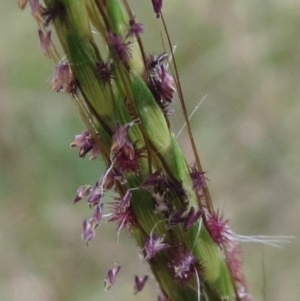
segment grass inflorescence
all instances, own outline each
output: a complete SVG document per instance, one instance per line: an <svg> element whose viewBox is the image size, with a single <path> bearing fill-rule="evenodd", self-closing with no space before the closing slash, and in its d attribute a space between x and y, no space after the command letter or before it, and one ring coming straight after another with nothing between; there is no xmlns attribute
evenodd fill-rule
<svg viewBox="0 0 300 301"><path fill-rule="evenodd" d="M162 12L162 1L153 1L153 14L163 25L169 53L149 54L144 47L142 41L144 27L134 15L126 0L46 0L43 6L38 0L19 0L20 7L24 8L27 2L39 26L38 33L42 51L56 63L55 74L50 88L57 92L65 92L71 96L87 129L76 136L71 146L79 149L79 156L84 157L89 154L91 160L101 156L107 167L93 185L85 185L79 188L74 199L74 204L85 199L92 212L91 216L84 220L82 238L87 245L94 237L103 217L116 225L117 232L124 230L132 234L141 250L144 261L148 263L159 285L165 300L252 300L246 289L239 249L234 232L230 228L228 222L219 211L214 209L210 196L206 179L195 144L186 109L171 41ZM187 160L184 156L169 122L170 108L177 90L194 157ZM104 287L108 289L114 284L121 267L118 265L108 271ZM141 291L149 277L135 278L135 293ZM56 33L64 52L59 54L52 40L52 28ZM92 33L96 30L101 36L102 45L98 45ZM107 203L103 198L110 191L116 196ZM173 64L169 68L169 56ZM104 210L110 212L104 215Z"/></svg>

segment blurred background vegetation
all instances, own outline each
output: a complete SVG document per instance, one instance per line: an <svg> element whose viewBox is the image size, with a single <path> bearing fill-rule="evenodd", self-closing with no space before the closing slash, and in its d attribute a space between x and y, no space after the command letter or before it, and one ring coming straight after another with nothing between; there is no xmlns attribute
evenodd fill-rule
<svg viewBox="0 0 300 301"><path fill-rule="evenodd" d="M164 13L176 51L182 84L190 113L203 96L207 96L192 120L194 131L203 165L207 173L215 206L224 212L235 232L246 235L295 235L296 239L281 250L256 244L243 244L243 257L249 289L255 300L299 300L300 258L299 254L300 212L300 138L300 2L296 0L241 0L237 1L205 0L165 1ZM85 203L71 204L77 188L84 184L94 184L103 169L100 160L79 159L76 151L68 147L74 135L83 131L84 127L71 100L67 96L50 92L49 85L54 69L53 63L44 57L38 46L37 28L28 8L24 13L19 10L16 1L2 1L0 24L0 167L0 301L101 300L156 300L157 287L153 279L148 282L144 291L133 297L133 276L149 272L139 257L139 252L131 238L122 233L118 242L114 225L103 223L98 229L95 239L87 249L81 239L82 220L91 214ZM155 18L149 1L131 0L138 22L144 23L146 28L144 39L148 51L156 54L162 52L159 24ZM123 264L116 284L109 292L103 292L103 280L107 271L115 262ZM183 123L178 102L174 102L172 121L176 133ZM190 153L185 132L179 136L188 158Z"/></svg>

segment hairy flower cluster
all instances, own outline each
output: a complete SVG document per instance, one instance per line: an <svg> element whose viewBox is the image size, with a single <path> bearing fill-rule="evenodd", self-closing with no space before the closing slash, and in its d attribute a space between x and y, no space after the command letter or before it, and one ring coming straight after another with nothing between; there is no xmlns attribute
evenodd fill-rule
<svg viewBox="0 0 300 301"><path fill-rule="evenodd" d="M201 171L198 170L196 165L195 165L190 168L190 178L191 176L194 191L198 193L199 195L203 192L202 191L206 186L206 180L207 180L204 175L205 175L205 172Z"/></svg>
<svg viewBox="0 0 300 301"><path fill-rule="evenodd" d="M192 227L196 222L200 220L202 214L201 210L196 211L195 207L192 206L188 212L188 203L185 203L180 209L176 211L170 216L169 221L169 227L172 227L182 223L183 225L184 230L186 231Z"/></svg>
<svg viewBox="0 0 300 301"><path fill-rule="evenodd" d="M126 38L132 38L139 37L143 32L144 34L144 28L142 24L140 23L136 23L135 18L133 17L131 17L129 21L129 28L128 32L126 36Z"/></svg>
<svg viewBox="0 0 300 301"><path fill-rule="evenodd" d="M64 92L68 94L75 95L77 94L78 84L73 74L69 64L67 63L60 62L56 67L54 76L51 82L51 89L56 92Z"/></svg>
<svg viewBox="0 0 300 301"><path fill-rule="evenodd" d="M192 255L190 251L185 249L179 246L173 254L175 256L172 258L170 263L169 265L171 270L174 275L175 279L177 279L182 285L186 285L189 280L195 275L196 263L196 258Z"/></svg>
<svg viewBox="0 0 300 301"><path fill-rule="evenodd" d="M112 50L116 52L117 55L123 63L127 63L131 57L131 52L129 46L129 42L125 42L122 38L122 37L113 33L109 33L108 40L108 44L111 48Z"/></svg>
<svg viewBox="0 0 300 301"><path fill-rule="evenodd" d="M101 82L105 85L110 82L113 77L112 64L111 60L109 58L106 62L102 61L101 61L96 64L98 72L98 75Z"/></svg>
<svg viewBox="0 0 300 301"><path fill-rule="evenodd" d="M124 38L122 38L122 36L115 34L117 33L110 32L108 35L108 46L110 46L111 50L116 54L123 63L128 63L131 58L130 40L133 39L138 38L144 31L143 25L140 23L136 23L135 19L132 15L131 17L128 26L128 31Z"/></svg>
<svg viewBox="0 0 300 301"><path fill-rule="evenodd" d="M128 136L128 131L134 123L127 124L122 127L118 122L116 132L112 135L111 154L112 164L104 173L94 186L85 185L79 188L74 199L74 203L79 201L85 197L90 207L99 206L103 207L102 200L107 190L115 190L120 185L126 184L125 175L129 172L139 173L139 160L142 156L142 151L129 141ZM109 203L111 214L109 221L117 223L118 232L125 228L128 232L136 223L130 200L131 200L132 195L129 189L122 196L114 198L114 200ZM90 150L93 154L91 158L95 158L99 153L96 143L90 135L88 131L76 136L74 140L71 144L72 147L77 147L80 149L79 156L84 157ZM90 219L89 219L84 222L84 232L83 237L85 241L90 241L94 236L93 230L94 230L93 224L89 223Z"/></svg>
<svg viewBox="0 0 300 301"><path fill-rule="evenodd" d="M187 201L187 196L186 191L182 188L182 183L174 179L169 178L164 175L161 170L157 170L146 178L141 185L140 188L149 190L152 192L152 196L154 203L154 211L157 213L161 213L168 218L170 214L174 210L172 202L175 197L179 197L183 201Z"/></svg>
<svg viewBox="0 0 300 301"><path fill-rule="evenodd" d="M124 206L123 204L124 202L123 198L115 198L115 200L111 202L110 203L110 208L112 216L109 219L109 221L114 222L117 224L117 228L119 233L122 229L124 229L128 232L130 232L131 228L136 225L136 220L133 212L132 207L129 201L127 202L129 203Z"/></svg>
<svg viewBox="0 0 300 301"><path fill-rule="evenodd" d="M207 227L213 240L214 240L217 245L222 246L224 243L232 241L233 233L228 224L229 220L224 218L220 211L215 212L217 213L209 214L207 217Z"/></svg>
<svg viewBox="0 0 300 301"><path fill-rule="evenodd" d="M227 264L235 281L236 285L237 292L240 300L245 301L251 301L252 299L251 295L247 292L247 288L246 283L243 272L241 256L242 251L240 246L235 244L236 243L231 243L225 247L227 247L228 258L227 256L226 260Z"/></svg>
<svg viewBox="0 0 300 301"><path fill-rule="evenodd" d="M173 101L173 95L176 90L173 76L167 71L167 65L162 62L167 58L167 54L162 54L158 56L148 55L147 67L148 77L148 85L159 105L167 117L172 112L169 110L169 106Z"/></svg>
<svg viewBox="0 0 300 301"><path fill-rule="evenodd" d="M150 235L150 237L146 239L144 246L143 253L144 257L146 261L152 258L159 252L165 249L170 247L168 244L164 243L163 242L163 237L161 237L157 234L152 234L154 235Z"/></svg>
<svg viewBox="0 0 300 301"><path fill-rule="evenodd" d="M32 14L39 25L38 35L41 49L43 53L46 57L51 58L57 57L57 53L55 49L53 49L52 37L51 29L49 29L49 26L58 15L63 15L65 11L64 4L58 1L53 2L51 7L46 8L41 5L39 0L18 0L18 4L21 9L25 8L28 3L30 7ZM56 67L54 76L51 82L50 86L53 91L59 92L63 92L69 94L73 96L77 95L78 91L78 82L75 78L69 64L63 62L59 62Z"/></svg>
<svg viewBox="0 0 300 301"><path fill-rule="evenodd" d="M137 141L131 143L128 138L128 132L131 127L136 123L134 122L121 126L118 122L116 131L112 137L112 142L111 151L115 162L115 166L123 173L129 172L133 172L138 175L139 169L139 159L145 157L144 153L146 148L137 148Z"/></svg>
<svg viewBox="0 0 300 301"><path fill-rule="evenodd" d="M79 148L79 157L84 158L87 153L91 152L91 156L90 158L91 160L95 159L100 155L100 151L97 144L92 136L89 131L86 131L81 134L77 135L76 135L73 141L70 145L73 148Z"/></svg>

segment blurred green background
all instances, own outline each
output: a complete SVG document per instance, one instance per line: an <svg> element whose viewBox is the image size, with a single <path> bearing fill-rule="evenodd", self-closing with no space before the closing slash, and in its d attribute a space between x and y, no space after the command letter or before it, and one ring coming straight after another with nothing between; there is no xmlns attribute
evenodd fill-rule
<svg viewBox="0 0 300 301"><path fill-rule="evenodd" d="M299 300L300 290L299 222L300 218L300 138L300 2L296 0L275 1L257 0L224 1L194 0L184 1L170 0L165 2L164 13L176 51L181 78L189 113L206 94L205 100L193 118L192 123L201 158L209 180L215 207L224 211L236 233L247 235L295 235L296 240L280 249L254 244L244 244L243 258L249 288L254 300ZM78 159L77 151L68 147L74 135L83 131L84 127L71 100L65 95L52 93L49 88L54 69L53 63L44 57L38 46L37 27L28 9L23 12L18 9L16 1L2 1L0 16L0 167L0 301L107 300L156 300L157 286L152 278L142 293L133 297L133 276L148 273L147 266L142 263L133 239L122 233L118 240L114 225L103 223L98 229L96 237L87 249L81 239L82 220L92 214L85 203L71 205L78 186L94 183L103 171L101 160ZM152 12L150 1L131 0L137 21L145 24L144 42L149 52L162 53L160 26ZM116 284L109 292L103 292L103 280L107 271L115 262L123 264ZM183 123L178 100L173 105L175 112L171 119L176 133ZM192 158L185 133L179 139L188 158Z"/></svg>

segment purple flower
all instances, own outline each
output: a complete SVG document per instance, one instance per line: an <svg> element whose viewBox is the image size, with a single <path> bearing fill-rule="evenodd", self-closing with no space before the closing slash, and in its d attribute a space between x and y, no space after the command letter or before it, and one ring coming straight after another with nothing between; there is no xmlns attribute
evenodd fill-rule
<svg viewBox="0 0 300 301"><path fill-rule="evenodd" d="M109 60L106 62L102 61L97 63L97 68L100 81L104 84L106 84L110 82L112 78L112 70L111 65Z"/></svg>
<svg viewBox="0 0 300 301"><path fill-rule="evenodd" d="M91 219L90 220L91 223L93 224L94 228L98 226L100 223L102 218L103 210L103 203L96 205L96 207L93 215Z"/></svg>
<svg viewBox="0 0 300 301"><path fill-rule="evenodd" d="M85 219L83 223L83 231L82 238L86 244L87 245L88 245L90 241L94 238L95 234L95 232L94 228L92 224L89 220Z"/></svg>
<svg viewBox="0 0 300 301"><path fill-rule="evenodd" d="M127 207L124 207L119 200L115 200L112 202L110 202L110 208L112 212L111 218L107 221L116 222L118 231L119 233L122 229L126 229L126 231L130 231L132 227L136 224L136 221L134 216L133 211L131 206Z"/></svg>
<svg viewBox="0 0 300 301"><path fill-rule="evenodd" d="M170 267L171 268L175 278L179 280L184 286L194 274L194 270L196 265L196 259L188 250L184 250L181 246L180 248L176 249L174 253L174 258L171 260Z"/></svg>
<svg viewBox="0 0 300 301"><path fill-rule="evenodd" d="M84 158L86 154L90 152L91 150L92 156L91 154L90 160L96 159L100 154L100 151L92 136L89 132L90 131L86 131L81 134L77 135L76 135L73 141L70 145L72 148L77 147L75 148L79 148L79 157Z"/></svg>
<svg viewBox="0 0 300 301"><path fill-rule="evenodd" d="M137 146L137 142L134 142L132 145L129 141L129 143L125 143L124 147L121 150L116 157L116 162L115 164L117 165L121 172L133 172L137 175L139 173L140 167L139 159L145 157L145 153L146 149L145 147L139 148Z"/></svg>
<svg viewBox="0 0 300 301"><path fill-rule="evenodd" d="M162 170L157 170L146 178L143 182L141 186L141 188L146 188L155 186L161 184L165 183L166 178L161 171Z"/></svg>
<svg viewBox="0 0 300 301"><path fill-rule="evenodd" d="M151 0L152 2L153 7L155 14L156 12L156 16L158 19L161 13L162 5L162 0Z"/></svg>
<svg viewBox="0 0 300 301"><path fill-rule="evenodd" d="M206 187L206 179L204 175L206 173L202 171L201 172L197 169L196 165L195 165L191 167L190 172L190 176L192 180L193 186L194 192L195 190L198 194L199 193L203 190L202 189Z"/></svg>
<svg viewBox="0 0 300 301"><path fill-rule="evenodd" d="M132 17L129 22L129 30L126 36L126 38L134 37L138 37L139 36L143 33L144 33L144 29L142 24L138 23L135 22L135 18L133 17Z"/></svg>
<svg viewBox="0 0 300 301"><path fill-rule="evenodd" d="M124 126L121 126L120 123L117 123L116 127L117 127L116 131L113 135L112 137L112 141L111 152L116 155L124 146L126 144L130 143L128 139L128 132L130 128L132 125L132 123L128 123Z"/></svg>
<svg viewBox="0 0 300 301"><path fill-rule="evenodd" d="M101 200L104 195L104 192L102 186L101 188L98 181L97 181L94 186L91 190L89 195L87 196L87 200L90 205L90 206L94 206L99 204Z"/></svg>
<svg viewBox="0 0 300 301"><path fill-rule="evenodd" d="M186 231L193 226L196 222L201 216L202 212L201 210L195 211L195 207L192 206L187 214L187 215L184 221L184 230Z"/></svg>
<svg viewBox="0 0 300 301"><path fill-rule="evenodd" d="M41 31L43 30L38 30L38 33L40 45L42 51L46 57L50 57L51 55L51 32L50 30L45 32Z"/></svg>
<svg viewBox="0 0 300 301"><path fill-rule="evenodd" d="M103 188L103 190L109 190L114 188L117 183L121 184L125 184L126 182L126 180L122 172L118 169L114 167L112 168L110 168L105 172L100 181Z"/></svg>
<svg viewBox="0 0 300 301"><path fill-rule="evenodd" d="M161 192L166 191L172 190L176 195L185 199L187 197L186 192L182 187L182 183L174 179L168 178L163 174L161 170L157 170L146 178L143 182L140 187L143 188L156 187L160 187L159 191Z"/></svg>
<svg viewBox="0 0 300 301"><path fill-rule="evenodd" d="M167 69L165 65L161 65L158 69L157 76L155 79L156 88L158 89L158 93L162 96L161 97L165 102L170 103L173 101L173 95L176 90L174 84L174 79L172 75L168 73Z"/></svg>
<svg viewBox="0 0 300 301"><path fill-rule="evenodd" d="M78 188L77 193L73 201L73 203L76 203L89 195L91 191L91 186L89 185L85 185L83 186L82 186Z"/></svg>
<svg viewBox="0 0 300 301"><path fill-rule="evenodd" d="M107 277L105 278L104 283L105 290L109 290L111 287L111 286L115 284L117 274L119 273L121 267L119 264L117 267L116 265L113 269L109 269L107 273Z"/></svg>
<svg viewBox="0 0 300 301"><path fill-rule="evenodd" d="M224 216L218 211L208 216L207 217L207 228L214 242L220 246L224 243L225 243L232 240L233 233L228 224L229 220L230 219L224 219Z"/></svg>
<svg viewBox="0 0 300 301"><path fill-rule="evenodd" d="M128 43L124 43L121 37L115 34L109 32L108 43L111 46L118 56L123 63L127 63L129 60L131 56L131 54Z"/></svg>
<svg viewBox="0 0 300 301"><path fill-rule="evenodd" d="M237 289L240 301L252 301L252 297L251 296L247 291L247 289L242 266L241 253L242 251L240 246L233 243L230 243L232 244L226 246L227 256L226 260L232 276L236 282Z"/></svg>
<svg viewBox="0 0 300 301"><path fill-rule="evenodd" d="M185 203L181 208L174 213L173 214L169 220L169 227L172 227L178 225L179 223L183 223L184 230L186 231L194 225L196 221L201 217L202 211L198 210L199 211L195 211L195 207L192 206L188 212L187 213L188 203Z"/></svg>
<svg viewBox="0 0 300 301"><path fill-rule="evenodd" d="M189 254L186 254L182 259L175 264L174 263L174 267L175 277L182 279L186 279L188 278L190 273L191 273L191 268L193 265L195 261L195 257Z"/></svg>
<svg viewBox="0 0 300 301"><path fill-rule="evenodd" d="M169 111L168 107L173 101L173 97L175 90L176 92L175 86L175 82L173 77L167 70L167 66L162 62L167 58L167 54L164 53L157 56L152 55L148 56L147 60L148 80L148 85L157 102L163 111L166 116L170 115L171 111Z"/></svg>
<svg viewBox="0 0 300 301"><path fill-rule="evenodd" d="M52 90L58 92L64 92L69 94L74 95L77 93L78 85L77 81L74 76L68 63L66 63L60 62L56 67L54 78L52 80L50 85Z"/></svg>
<svg viewBox="0 0 300 301"><path fill-rule="evenodd" d="M132 196L132 192L131 194L130 190L127 190L124 196L122 197L118 197L114 199L119 202L119 205L125 208L129 207L130 205L131 198Z"/></svg>
<svg viewBox="0 0 300 301"><path fill-rule="evenodd" d="M172 227L178 225L180 223L184 222L186 219L186 212L188 207L188 203L184 203L184 205L178 210L173 213L169 220L169 227Z"/></svg>
<svg viewBox="0 0 300 301"><path fill-rule="evenodd" d="M87 245L88 245L90 241L94 238L95 234L95 228L100 224L102 217L103 207L103 203L100 203L102 204L96 206L94 213L92 217L88 219L85 219L83 223L83 231L82 238L86 244Z"/></svg>
<svg viewBox="0 0 300 301"><path fill-rule="evenodd" d="M112 138L112 142L111 151L114 156L115 160L115 164L121 172L126 172L131 171L137 174L139 170L139 159L144 157L145 148L137 148L137 142L133 143L133 144L129 141L128 136L128 132L130 128L135 122L131 122L122 127L118 122L117 125L117 129Z"/></svg>
<svg viewBox="0 0 300 301"><path fill-rule="evenodd" d="M141 291L142 291L143 287L144 289L145 284L148 279L148 275L142 276L144 277L138 277L136 274L134 282L134 294L136 294Z"/></svg>
<svg viewBox="0 0 300 301"><path fill-rule="evenodd" d="M163 243L162 244L163 238L161 237L157 234L152 234L154 235L150 235L150 237L146 239L143 250L143 253L145 260L148 260L152 258L159 252L165 249L171 247L167 244Z"/></svg>

